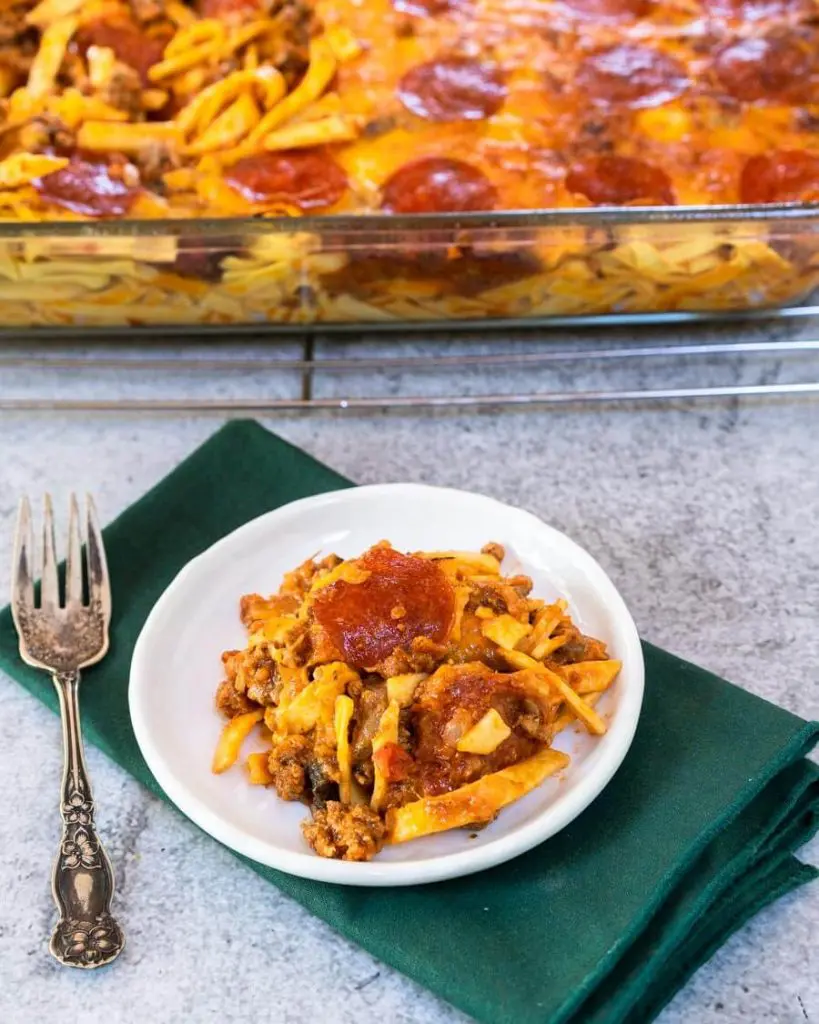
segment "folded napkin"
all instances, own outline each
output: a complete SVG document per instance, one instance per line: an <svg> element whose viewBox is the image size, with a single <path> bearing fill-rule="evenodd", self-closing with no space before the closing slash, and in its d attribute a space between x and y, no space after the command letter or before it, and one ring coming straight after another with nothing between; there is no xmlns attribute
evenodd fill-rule
<svg viewBox="0 0 819 1024"><path fill-rule="evenodd" d="M650 1021L688 978L746 919L780 896L818 874L791 854L819 828L819 770L803 758L819 737L818 727L646 643L646 697L635 741L621 769L599 798L562 833L517 859L477 875L439 884L392 890L346 888L293 878L247 861L249 866L347 937L481 1021L504 1024ZM105 531L114 605L111 654L88 674L83 691L83 721L87 738L164 799L141 757L129 721L126 690L133 644L154 601L187 561L246 520L293 499L350 485L341 476L251 422L228 424ZM0 613L0 666L55 711L51 681L21 664L9 609Z"/></svg>

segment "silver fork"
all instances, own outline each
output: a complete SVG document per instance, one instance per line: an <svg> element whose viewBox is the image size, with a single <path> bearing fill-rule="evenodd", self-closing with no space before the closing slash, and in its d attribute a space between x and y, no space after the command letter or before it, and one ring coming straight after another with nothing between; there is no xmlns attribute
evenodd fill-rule
<svg viewBox="0 0 819 1024"><path fill-rule="evenodd" d="M53 871L52 888L60 917L48 948L62 965L81 968L97 968L114 960L122 950L125 939L110 911L114 887L113 870L97 834L94 819L95 808L85 764L78 703L80 670L101 661L107 651L111 607L110 588L102 538L91 496L87 496L87 539L85 563L88 599L84 600L82 545L77 500L71 495L64 600L60 600L51 497L44 498L43 544L40 604L34 606L34 542L30 506L26 497L20 503L12 578L12 610L23 661L51 673L59 698L62 722L64 757L61 809L63 837Z"/></svg>

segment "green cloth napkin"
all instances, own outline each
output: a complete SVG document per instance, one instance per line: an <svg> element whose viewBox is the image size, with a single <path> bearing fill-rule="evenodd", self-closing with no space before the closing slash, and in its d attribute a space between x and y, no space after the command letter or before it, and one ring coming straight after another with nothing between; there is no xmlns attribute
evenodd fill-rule
<svg viewBox="0 0 819 1024"><path fill-rule="evenodd" d="M644 645L647 684L644 708L634 744L621 769L600 797L562 833L525 855L484 873L446 883L392 890L346 888L293 878L247 861L249 866L347 937L481 1021L503 1024L650 1021L690 976L735 929L764 906L818 874L791 856L819 827L819 770L803 758L819 737L819 728L649 644ZM350 485L348 481L252 422L227 425L105 530L114 606L111 654L87 675L82 697L85 737L164 799L140 755L130 724L127 701L129 665L134 642L152 605L185 562L255 515L297 498ZM50 679L20 663L9 609L0 613L0 666L48 706L57 710Z"/></svg>

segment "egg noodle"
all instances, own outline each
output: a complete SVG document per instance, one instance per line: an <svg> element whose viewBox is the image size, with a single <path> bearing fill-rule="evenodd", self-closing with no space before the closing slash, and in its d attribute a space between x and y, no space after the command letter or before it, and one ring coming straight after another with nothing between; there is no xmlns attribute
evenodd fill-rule
<svg viewBox="0 0 819 1024"><path fill-rule="evenodd" d="M594 206L660 206L819 201L819 33L815 0L315 0L0 0L0 296L0 326L289 323L567 316L617 312L735 310L796 301L810 292L819 277L815 222L729 220L541 226L445 227L424 219L398 231L360 218L354 228L297 223L305 215L402 215L587 209ZM106 234L94 226L116 220L155 222L156 227ZM43 233L42 221L85 225L74 234ZM227 217L225 228L185 232L184 224ZM241 230L250 218L271 221L269 230Z"/></svg>

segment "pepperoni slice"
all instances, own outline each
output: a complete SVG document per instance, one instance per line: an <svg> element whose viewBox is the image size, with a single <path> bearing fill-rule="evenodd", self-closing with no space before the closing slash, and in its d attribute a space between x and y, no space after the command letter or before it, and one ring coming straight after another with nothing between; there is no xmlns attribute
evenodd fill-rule
<svg viewBox="0 0 819 1024"><path fill-rule="evenodd" d="M318 151L293 150L273 153L264 153L243 158L225 171L225 180L251 202L281 202L295 205L304 210L333 206L342 197L347 187L346 174L329 155Z"/></svg>
<svg viewBox="0 0 819 1024"><path fill-rule="evenodd" d="M607 48L590 55L579 65L575 78L579 91L586 93L593 103L603 106L652 107L665 103L684 92L690 84L683 67L676 59L649 47L623 43Z"/></svg>
<svg viewBox="0 0 819 1024"><path fill-rule="evenodd" d="M743 203L759 204L819 200L819 156L800 150L794 150L754 156L747 160L741 173L739 186L740 198Z"/></svg>
<svg viewBox="0 0 819 1024"><path fill-rule="evenodd" d="M579 163L572 167L566 178L566 186L570 191L582 194L597 205L621 205L642 200L649 204L673 205L675 201L670 179L663 170L637 159L619 156L603 156L593 160Z"/></svg>
<svg viewBox="0 0 819 1024"><path fill-rule="evenodd" d="M75 158L65 167L32 182L42 200L90 217L114 217L127 215L139 193L139 189L128 185L120 179L112 176L110 168L106 164L89 162Z"/></svg>
<svg viewBox="0 0 819 1024"><path fill-rule="evenodd" d="M717 54L714 63L715 73L728 93L740 101L753 102L762 100L794 102L803 97L814 68L811 54L794 39L785 37L743 39L728 45Z"/></svg>
<svg viewBox="0 0 819 1024"><path fill-rule="evenodd" d="M513 675L492 671L483 664L473 662L461 665L443 665L420 686L410 713L415 740L415 766L423 792L428 795L449 791L488 773L495 772L534 754L540 745L539 741L517 727L522 716L528 712L535 714L545 725L554 716L546 700L534 702ZM512 728L512 734L490 754L477 757L456 751L457 739L469 724L477 721L493 707Z"/></svg>
<svg viewBox="0 0 819 1024"><path fill-rule="evenodd" d="M429 158L405 165L389 178L383 187L382 196L382 208L390 212L401 214L430 213L448 213L493 210L498 197L495 188L480 170L465 161L442 158Z"/></svg>
<svg viewBox="0 0 819 1024"><path fill-rule="evenodd" d="M506 94L505 85L498 69L493 65L466 58L451 58L432 61L417 66L405 74L398 87L398 96L406 108L418 116L432 121L445 122L464 120L481 120L494 114L502 107Z"/></svg>
<svg viewBox="0 0 819 1024"><path fill-rule="evenodd" d="M144 84L148 83L147 74L149 67L161 60L169 37L149 36L130 20L123 20L110 23L95 21L84 26L79 34L79 42L83 51L92 45L109 48L113 50L118 60L134 68L140 75Z"/></svg>
<svg viewBox="0 0 819 1024"><path fill-rule="evenodd" d="M653 6L652 0L563 0L564 5L574 12L590 19L610 21L630 20L644 17L651 13Z"/></svg>
<svg viewBox="0 0 819 1024"><path fill-rule="evenodd" d="M373 548L356 561L355 565L371 573L363 582L355 583L340 580L320 591L313 603L314 618L348 663L360 669L372 669L399 648L408 648L413 639L422 636L440 644L448 637L454 614L454 591L446 576L434 562L401 553L389 548Z"/></svg>

